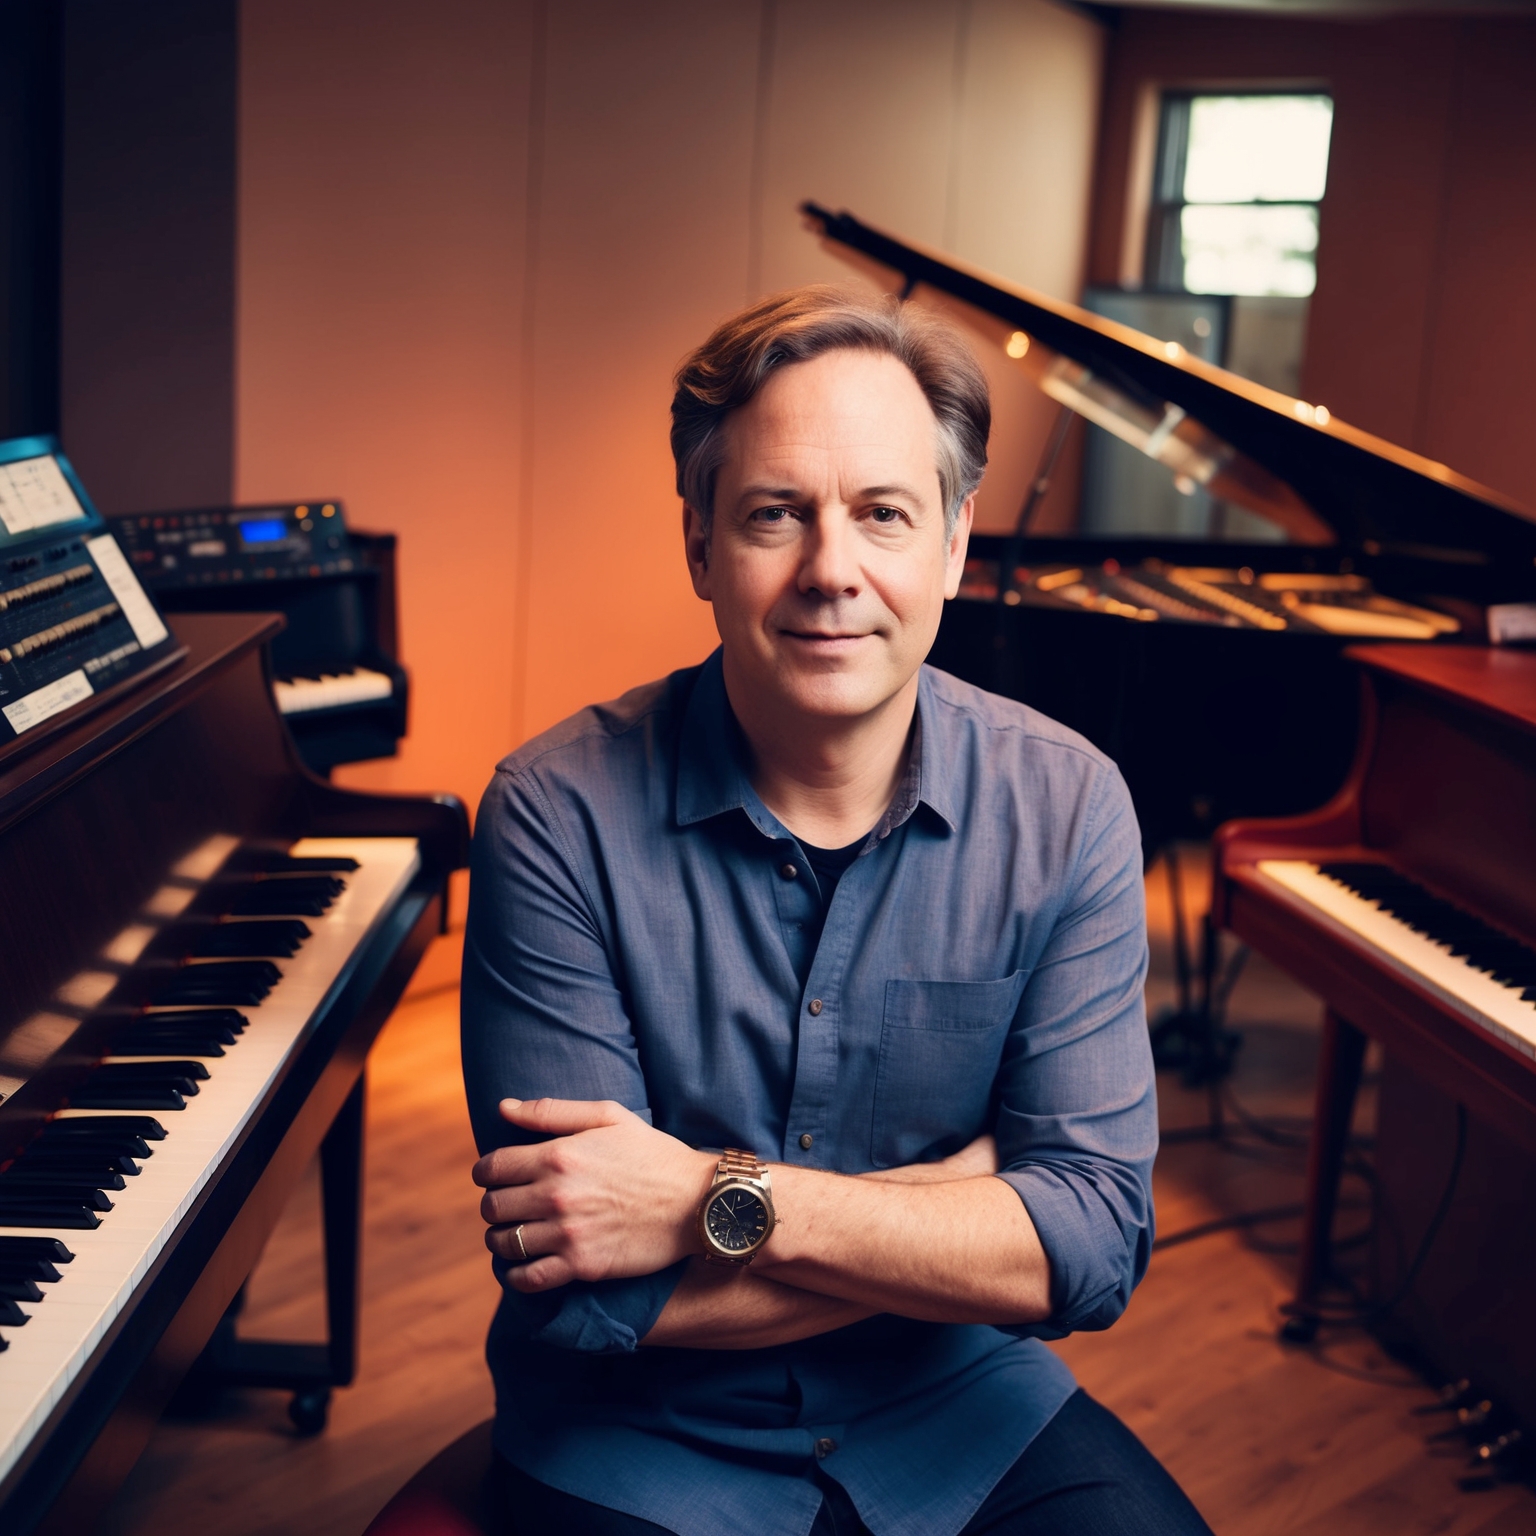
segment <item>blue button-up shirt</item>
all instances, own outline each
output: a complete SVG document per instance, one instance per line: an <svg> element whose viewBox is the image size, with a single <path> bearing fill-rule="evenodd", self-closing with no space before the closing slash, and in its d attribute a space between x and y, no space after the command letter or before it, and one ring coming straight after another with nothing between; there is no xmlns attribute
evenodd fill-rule
<svg viewBox="0 0 1536 1536"><path fill-rule="evenodd" d="M574 716L500 763L477 821L462 993L464 1077L481 1150L521 1139L496 1113L502 1096L617 1100L695 1148L743 1147L767 1160L851 1174L945 1157L987 1131L1050 1259L1052 1315L1047 1326L946 1325L885 1316L792 1344L740 1352L638 1347L683 1272L569 1286L533 1297L506 1288L487 1348L497 1390L496 1444L507 1458L543 1482L690 1536L805 1536L821 1502L813 1467L839 1480L876 1536L944 1536L957 1531L1074 1388L1070 1373L1039 1339L1110 1324L1121 1312L1150 1255L1156 1111L1143 999L1146 949L1139 835L1122 777L1087 741L1034 712L924 667L909 765L891 806L837 885L826 912L801 845L752 790L717 651L706 663Z"/></svg>

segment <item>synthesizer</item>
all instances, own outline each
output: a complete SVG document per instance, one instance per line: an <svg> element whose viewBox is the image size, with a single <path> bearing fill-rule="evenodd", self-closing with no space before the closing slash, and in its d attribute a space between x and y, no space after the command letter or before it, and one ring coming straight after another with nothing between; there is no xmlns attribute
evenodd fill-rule
<svg viewBox="0 0 1536 1536"><path fill-rule="evenodd" d="M0 755L38 739L173 659L178 649L158 610L53 438L35 437L0 442Z"/></svg>
<svg viewBox="0 0 1536 1536"><path fill-rule="evenodd" d="M322 500L125 515L110 520L132 567L166 611L281 612L288 623L272 644L275 699L309 767L324 774L339 763L393 755L407 725L409 678L398 657L393 535L366 534L350 528L340 500Z"/></svg>

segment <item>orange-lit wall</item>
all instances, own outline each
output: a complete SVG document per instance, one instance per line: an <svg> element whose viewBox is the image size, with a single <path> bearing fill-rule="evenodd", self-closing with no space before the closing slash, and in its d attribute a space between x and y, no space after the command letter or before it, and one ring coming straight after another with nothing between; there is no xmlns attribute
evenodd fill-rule
<svg viewBox="0 0 1536 1536"><path fill-rule="evenodd" d="M1131 172L1138 122L1160 86L1276 82L1327 85L1335 96L1335 119L1301 392L1349 422L1424 454L1536 508L1536 462L1530 425L1536 413L1536 60L1536 20L1504 18L1323 21L1128 10L1113 39L1107 73L1091 262L1095 282L1121 278L1131 220L1141 219Z"/></svg>
<svg viewBox="0 0 1536 1536"><path fill-rule="evenodd" d="M348 782L397 789L449 788L474 801L501 753L578 707L702 657L714 642L712 619L687 588L666 438L670 372L714 322L762 291L849 275L801 229L794 204L810 196L1064 298L1076 297L1084 270L1103 40L1099 25L1048 0L564 0L546 7L512 0L246 0L242 7L237 492L240 499L340 495L357 525L401 534L402 640L415 688L412 730L397 760L343 771ZM1041 423L1028 417L988 479L982 516L996 526L1012 520Z"/></svg>

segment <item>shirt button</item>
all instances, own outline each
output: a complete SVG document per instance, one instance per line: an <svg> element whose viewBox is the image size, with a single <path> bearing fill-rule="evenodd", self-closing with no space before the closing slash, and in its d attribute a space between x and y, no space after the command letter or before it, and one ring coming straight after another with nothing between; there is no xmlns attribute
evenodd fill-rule
<svg viewBox="0 0 1536 1536"><path fill-rule="evenodd" d="M821 1437L815 1443L814 1450L817 1460L823 1460L838 1449L835 1439L828 1437Z"/></svg>
<svg viewBox="0 0 1536 1536"><path fill-rule="evenodd" d="M809 1004L809 1011L812 1016L819 1016L823 1010L823 1003L821 999L817 998L812 1000Z"/></svg>
<svg viewBox="0 0 1536 1536"><path fill-rule="evenodd" d="M813 1137L811 1133L802 1133L799 1138L799 1144L802 1149L809 1150L813 1144Z"/></svg>
<svg viewBox="0 0 1536 1536"><path fill-rule="evenodd" d="M796 878L798 874L798 870L795 864L791 863L786 863L781 866L779 871L782 877L787 880L792 880Z"/></svg>

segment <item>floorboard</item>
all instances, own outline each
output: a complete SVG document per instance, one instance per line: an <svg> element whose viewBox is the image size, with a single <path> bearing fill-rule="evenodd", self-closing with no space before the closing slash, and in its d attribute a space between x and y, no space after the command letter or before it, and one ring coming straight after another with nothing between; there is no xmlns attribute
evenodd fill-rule
<svg viewBox="0 0 1536 1536"><path fill-rule="evenodd" d="M383 1033L370 1064L362 1365L356 1385L336 1395L329 1430L308 1441L292 1434L279 1393L228 1393L165 1420L103 1522L113 1536L354 1536L418 1465L492 1411L481 1348L495 1298L467 1171L474 1156L458 1078L456 991L442 984L403 1003ZM1107 1333L1075 1336L1057 1346L1087 1388L1126 1419L1188 1490L1219 1536L1529 1536L1536 1531L1536 1495L1517 1485L1469 1495L1456 1485L1466 1454L1430 1454L1425 1438L1442 1420L1414 1414L1433 1394L1362 1334L1340 1333L1307 1350L1277 1343L1278 1306L1287 1298L1297 1223L1290 1219L1160 1249L1123 1319ZM1298 1202L1319 1010L1316 1001L1256 958L1234 987L1231 1017L1243 1040L1224 1115L1259 1116L1262 1133L1237 1136L1233 1151L1199 1140L1166 1143L1155 1174L1160 1233L1170 1236L1226 1215ZM275 1337L320 1337L318 1182L313 1176L295 1198L251 1283L244 1332ZM1153 1014L1172 999L1171 919L1160 868L1147 881L1154 958L1147 996ZM1204 1124L1209 1100L1165 1074L1159 1085L1165 1131ZM1202 909L1204 872L1196 849L1184 864L1189 909ZM1344 1221L1362 1223L1363 1188L1352 1183ZM1369 1134L1372 1104L1366 1092L1356 1131Z"/></svg>

